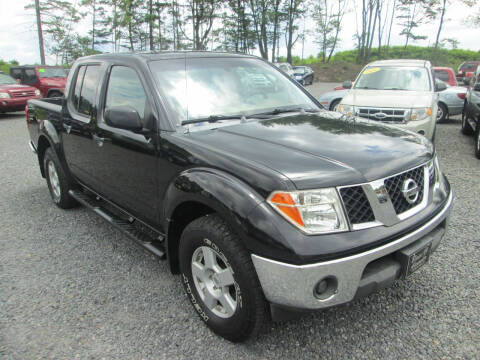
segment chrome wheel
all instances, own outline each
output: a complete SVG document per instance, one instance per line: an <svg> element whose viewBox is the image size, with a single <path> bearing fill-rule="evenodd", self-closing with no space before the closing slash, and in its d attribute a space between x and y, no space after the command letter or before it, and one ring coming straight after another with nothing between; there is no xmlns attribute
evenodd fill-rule
<svg viewBox="0 0 480 360"><path fill-rule="evenodd" d="M203 302L208 309L216 315L223 318L229 318L234 315L237 307L237 297L236 284L233 275L233 271L224 256L213 249L205 246L201 246L195 250L192 256L191 265L192 275L196 289Z"/></svg>
<svg viewBox="0 0 480 360"><path fill-rule="evenodd" d="M443 117L443 110L441 106L438 106L437 115L437 122L441 121Z"/></svg>
<svg viewBox="0 0 480 360"><path fill-rule="evenodd" d="M52 191L54 196L56 200L60 198L61 194L61 191L59 179L54 163L51 161L49 161L47 166L48 170L48 174Z"/></svg>
<svg viewBox="0 0 480 360"><path fill-rule="evenodd" d="M476 147L477 153L480 153L480 130L477 130L476 139Z"/></svg>

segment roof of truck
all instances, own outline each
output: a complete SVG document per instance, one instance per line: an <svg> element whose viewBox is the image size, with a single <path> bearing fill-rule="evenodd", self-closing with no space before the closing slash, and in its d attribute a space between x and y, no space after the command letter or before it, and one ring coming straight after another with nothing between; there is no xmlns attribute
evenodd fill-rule
<svg viewBox="0 0 480 360"><path fill-rule="evenodd" d="M90 56L87 58L92 59L96 58L100 59L123 58L142 58L148 60L156 60L169 58L190 57L190 58L197 57L244 57L255 58L256 56L246 54L234 53L223 52L207 51L195 51L172 51L150 52L117 53L107 53L96 55Z"/></svg>
<svg viewBox="0 0 480 360"><path fill-rule="evenodd" d="M431 64L430 62L426 60L410 59L394 59L390 60L383 60L375 61L367 65L370 66L417 66L431 68Z"/></svg>

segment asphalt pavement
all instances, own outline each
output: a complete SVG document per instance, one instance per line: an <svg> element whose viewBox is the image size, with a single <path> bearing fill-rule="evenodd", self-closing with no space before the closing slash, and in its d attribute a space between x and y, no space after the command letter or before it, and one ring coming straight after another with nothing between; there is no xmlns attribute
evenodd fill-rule
<svg viewBox="0 0 480 360"><path fill-rule="evenodd" d="M213 334L200 320L184 294L179 277L169 274L167 263L158 260L94 214L82 208L65 211L54 206L39 171L36 157L28 149L28 136L23 114L0 115L0 359L299 359L321 358L330 359L480 359L480 161L474 157L472 137L460 135L459 119L438 126L437 149L442 167L451 182L456 195L450 229L439 248L426 265L408 279L396 282L393 287L349 304L309 314L297 321L270 324L261 337L243 344L233 344ZM316 95L333 88L333 84L322 85L322 90L315 84L310 89Z"/></svg>

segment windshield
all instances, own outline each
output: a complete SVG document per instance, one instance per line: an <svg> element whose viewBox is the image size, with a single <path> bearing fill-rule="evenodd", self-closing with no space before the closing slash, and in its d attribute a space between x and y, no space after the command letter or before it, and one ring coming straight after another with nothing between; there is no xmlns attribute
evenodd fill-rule
<svg viewBox="0 0 480 360"><path fill-rule="evenodd" d="M37 70L40 77L41 78L56 78L54 77L60 78L64 78L67 76L67 72L61 67L47 67L43 68L38 68Z"/></svg>
<svg viewBox="0 0 480 360"><path fill-rule="evenodd" d="M171 115L179 124L185 121L213 116L240 114L247 116L279 108L299 107L309 110L319 110L314 102L302 91L280 72L265 62L257 59L247 58L184 58L180 59L157 60L150 63L151 70L167 102Z"/></svg>
<svg viewBox="0 0 480 360"><path fill-rule="evenodd" d="M430 78L426 68L410 67L404 67L384 66L382 67L367 67L359 76L355 83L354 89L385 90L395 90L418 91L431 91Z"/></svg>
<svg viewBox="0 0 480 360"><path fill-rule="evenodd" d="M4 85L17 84L17 82L13 78L8 75L4 74L0 74L0 85Z"/></svg>
<svg viewBox="0 0 480 360"><path fill-rule="evenodd" d="M306 72L306 68L304 67L295 67L294 69L294 73L297 74L304 74Z"/></svg>
<svg viewBox="0 0 480 360"><path fill-rule="evenodd" d="M462 71L474 71L477 66L477 63L465 63L461 65L459 70Z"/></svg>

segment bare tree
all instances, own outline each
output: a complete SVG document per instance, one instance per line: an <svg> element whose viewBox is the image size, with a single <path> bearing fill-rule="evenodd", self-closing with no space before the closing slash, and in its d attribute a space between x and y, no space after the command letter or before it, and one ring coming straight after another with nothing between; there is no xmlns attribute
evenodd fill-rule
<svg viewBox="0 0 480 360"><path fill-rule="evenodd" d="M292 63L292 50L294 45L298 39L299 35L295 36L296 31L297 33L298 27L297 22L302 16L305 10L304 11L305 0L286 0L284 5L285 21L285 33L287 53L287 62Z"/></svg>

